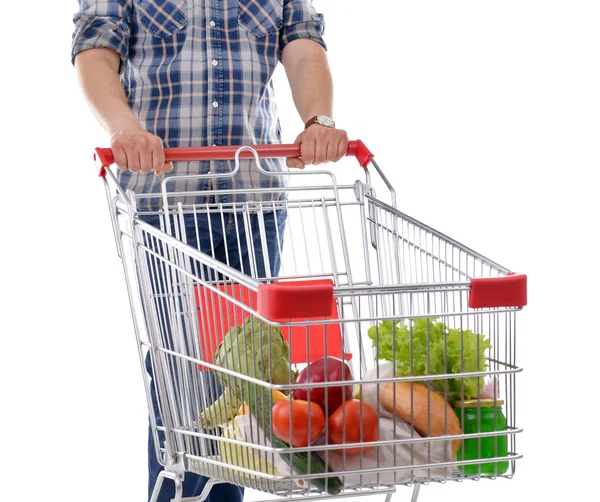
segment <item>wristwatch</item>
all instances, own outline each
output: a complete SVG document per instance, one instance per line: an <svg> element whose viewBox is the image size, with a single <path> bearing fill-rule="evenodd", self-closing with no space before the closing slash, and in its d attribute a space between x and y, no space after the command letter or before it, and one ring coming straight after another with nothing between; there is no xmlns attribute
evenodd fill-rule
<svg viewBox="0 0 600 502"><path fill-rule="evenodd" d="M330 118L326 116L321 115L317 115L306 122L305 127L305 129L316 123L317 124L324 126L324 127L335 128L335 122Z"/></svg>

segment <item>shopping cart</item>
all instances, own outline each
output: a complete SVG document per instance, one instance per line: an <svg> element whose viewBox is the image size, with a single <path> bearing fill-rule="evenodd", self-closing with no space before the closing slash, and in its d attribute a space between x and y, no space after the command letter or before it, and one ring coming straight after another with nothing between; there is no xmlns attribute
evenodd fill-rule
<svg viewBox="0 0 600 502"><path fill-rule="evenodd" d="M111 149L97 149L96 156L105 184L118 253L122 259L146 389L157 458L165 468L155 485L155 499L165 479L175 482L175 502L180 502L185 472L193 472L211 478L199 500L204 500L214 483L232 483L289 499L386 494L388 502L399 485L414 486L413 501L417 499L420 486L427 483L513 477L517 458L516 375L516 315L526 303L526 279L396 209L396 193L363 142L351 142L348 151L365 170L361 181L338 182L342 170L309 169L274 175L262 169L260 159L300 156L299 145L275 145L165 149L167 161L234 159L237 170L243 159L268 176L289 176L290 184L277 188L229 189L215 192L208 188L183 193L173 189L178 180L195 180L190 175L165 178L161 194L137 194L122 189L109 167L113 162ZM139 201L150 196L160 201L160 211L142 210ZM150 395L155 392L158 406L155 413ZM388 202L375 195L382 186ZM215 180L224 174L195 176ZM225 202L214 194L236 196ZM238 249L245 251L245 260L237 260ZM379 176L372 180L370 165ZM147 361L154 377L147 375Z"/></svg>

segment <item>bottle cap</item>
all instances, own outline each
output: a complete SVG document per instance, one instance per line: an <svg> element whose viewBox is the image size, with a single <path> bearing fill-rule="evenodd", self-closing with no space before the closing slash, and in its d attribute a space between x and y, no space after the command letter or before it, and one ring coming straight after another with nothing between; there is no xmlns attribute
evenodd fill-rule
<svg viewBox="0 0 600 502"><path fill-rule="evenodd" d="M454 407L463 408L488 407L497 407L503 405L504 401L500 399L489 398L485 399L477 399L461 401L454 402L453 405Z"/></svg>

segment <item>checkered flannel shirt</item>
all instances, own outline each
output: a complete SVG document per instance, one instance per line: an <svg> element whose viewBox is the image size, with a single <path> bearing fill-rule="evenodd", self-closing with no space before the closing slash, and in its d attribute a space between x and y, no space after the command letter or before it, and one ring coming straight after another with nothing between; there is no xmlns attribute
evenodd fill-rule
<svg viewBox="0 0 600 502"><path fill-rule="evenodd" d="M281 143L281 135L272 78L285 46L296 39L311 39L325 47L322 36L324 29L323 16L315 11L311 0L79 0L79 10L74 17L75 27L72 46L72 60L79 52L92 48L111 48L121 56L120 76L130 107L148 131L162 138L165 147L260 144ZM250 189L278 189L285 185L286 176L268 176L260 173L251 161L244 160L236 177L221 177L211 181L216 200L224 203L252 200L271 200L285 196L283 191L252 194L244 191ZM162 178L152 174L119 172L119 183L139 194L159 194ZM229 161L178 162L170 175L188 175L232 172L235 163ZM170 190L188 192L208 189L208 179L186 179L170 183ZM262 161L263 168L272 172L286 171L283 159ZM156 210L160 204L157 197L142 197L138 202L140 209ZM219 194L218 190L241 190L236 194ZM194 196L189 202L201 203L207 199Z"/></svg>

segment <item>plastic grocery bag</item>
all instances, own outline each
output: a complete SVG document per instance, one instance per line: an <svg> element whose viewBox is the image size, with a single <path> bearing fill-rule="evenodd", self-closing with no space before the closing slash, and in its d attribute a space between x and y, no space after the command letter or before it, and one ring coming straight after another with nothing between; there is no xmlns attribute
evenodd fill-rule
<svg viewBox="0 0 600 502"><path fill-rule="evenodd" d="M395 484L411 482L415 478L423 478L441 480L449 478L452 473L452 469L448 467L440 467L426 468L418 466L425 464L433 464L455 460L451 452L451 448L448 441L421 442L405 443L393 445L382 445L355 455L344 454L343 450L329 450L328 456L325 451L316 452L328 465L331 470L335 472L371 469L387 469L382 472L368 472L360 474L343 475L343 480L345 488L352 488L369 484ZM379 418L379 441L391 440L416 439L422 437L406 423L397 418ZM324 444L324 437L320 437L317 444ZM398 469L386 470L395 467L404 469Z"/></svg>
<svg viewBox="0 0 600 502"><path fill-rule="evenodd" d="M371 379L392 377L394 373L393 364L384 364L368 373L360 384L360 394L364 402L378 413L379 419L378 441L395 440L408 440L412 442L379 446L356 455L344 455L343 450L330 451L327 459L324 452L318 453L332 470L337 472L344 471L370 469L386 469L384 472L346 475L344 481L345 487L353 487L366 484L395 484L411 482L416 478L424 478L430 480L443 480L451 477L453 468L448 466L420 467L425 464L429 465L455 461L450 440L437 439L430 441L411 441L422 438L420 434L408 423L382 407L379 400L380 384L368 382Z"/></svg>
<svg viewBox="0 0 600 502"><path fill-rule="evenodd" d="M432 464L456 460L452 455L449 441L439 440L380 446L357 455L344 455L343 450L316 451L326 463L331 471L336 472L371 469L387 469L382 472L345 475L341 476L345 488L353 488L368 484L397 484L411 482L415 478L422 478L442 480L451 477L452 469L448 467L438 467L426 468L418 466L425 464ZM291 476L293 471L287 463L280 455L255 448L224 443L221 448L221 456L227 463L267 474L279 476ZM227 437L265 446L271 448L271 443L259 427L255 418L248 414L235 417L232 426L224 428ZM388 440L417 439L421 437L410 425L396 417L381 417L379 423L379 440L384 441ZM325 432L312 445L324 445L326 436ZM307 481L299 479L295 483L301 487L306 487ZM400 469L386 470L395 467Z"/></svg>

